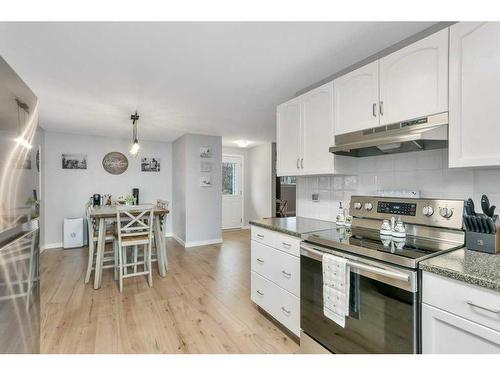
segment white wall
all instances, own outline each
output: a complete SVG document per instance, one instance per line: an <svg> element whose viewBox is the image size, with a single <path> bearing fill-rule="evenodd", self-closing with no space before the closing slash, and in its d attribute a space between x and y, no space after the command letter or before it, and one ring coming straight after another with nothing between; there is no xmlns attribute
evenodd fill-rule
<svg viewBox="0 0 500 375"><path fill-rule="evenodd" d="M250 183L248 196L250 200L249 204L248 217L251 220L272 216L272 191L273 187L272 174L272 144L265 144L249 149L249 160L247 164L249 172L249 177Z"/></svg>
<svg viewBox="0 0 500 375"><path fill-rule="evenodd" d="M168 143L142 141L139 155L136 159L129 156L130 141L125 139L67 134L46 131L45 135L43 165L44 190L43 197L45 205L44 216L45 227L44 231L45 247L56 246L60 245L62 241L62 233L63 219L70 217L84 217L84 206L93 193L111 194L115 197L125 194L131 194L132 188L139 188L140 203L154 203L158 198L172 201L172 145ZM120 175L111 175L102 168L102 160L107 152L118 151L128 156L129 164L127 171ZM88 166L86 170L72 170L62 169L61 153L82 153L88 155ZM140 160L141 156L146 157L156 157L161 159L161 172L140 172ZM166 233L171 232L171 220L170 215L167 219Z"/></svg>
<svg viewBox="0 0 500 375"><path fill-rule="evenodd" d="M187 247L210 243L217 243L222 242L222 168L222 138L218 136L211 136L186 134L174 142L174 153L173 158L175 162L174 169L174 194L175 210L185 211L185 219L182 223L182 216L175 217L174 236ZM200 158L200 148L203 146L212 147L212 158ZM200 187L200 176L211 175L212 187ZM212 162L212 172L200 172L200 165L201 161ZM184 196L178 191L184 187ZM184 173L177 169L184 168ZM183 237L182 228L185 232Z"/></svg>
<svg viewBox="0 0 500 375"><path fill-rule="evenodd" d="M379 190L420 190L421 197L436 198L465 199L472 197L476 204L476 209L480 211L480 198L482 194L488 194L491 204L500 207L500 168L481 169L477 168L448 168L448 149L361 158L351 158L347 167L342 168L346 174L325 176L299 177L297 183L297 216L302 216L334 221L337 211L339 201L343 201L346 206L353 194L374 195ZM312 202L311 195L319 192L320 202Z"/></svg>

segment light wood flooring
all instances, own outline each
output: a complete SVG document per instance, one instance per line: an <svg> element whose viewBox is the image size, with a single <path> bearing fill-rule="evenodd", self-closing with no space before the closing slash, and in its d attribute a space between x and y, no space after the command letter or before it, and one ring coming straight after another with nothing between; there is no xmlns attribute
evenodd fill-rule
<svg viewBox="0 0 500 375"><path fill-rule="evenodd" d="M146 279L141 277L124 280L124 293L120 294L111 269L104 270L102 289L94 290L90 284L83 284L88 249L56 250L47 250L41 256L42 276L41 353L296 353L299 346L262 314L250 300L250 232L246 230L224 232L224 244L185 249L172 239L167 239L169 270L167 277L160 279L156 268L152 288L147 287Z"/></svg>

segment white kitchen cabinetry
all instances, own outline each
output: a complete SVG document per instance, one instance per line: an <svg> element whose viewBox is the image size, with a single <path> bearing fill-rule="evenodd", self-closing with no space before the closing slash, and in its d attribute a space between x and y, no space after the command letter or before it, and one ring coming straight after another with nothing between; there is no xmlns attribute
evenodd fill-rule
<svg viewBox="0 0 500 375"><path fill-rule="evenodd" d="M341 134L378 126L379 124L379 63L375 61L334 80L334 122L335 134Z"/></svg>
<svg viewBox="0 0 500 375"><path fill-rule="evenodd" d="M252 226L251 257L251 300L296 335L300 336L300 239L295 237Z"/></svg>
<svg viewBox="0 0 500 375"><path fill-rule="evenodd" d="M488 353L500 353L500 293L423 271L422 306L422 353L427 354L438 354L453 353L458 354L469 353L473 354Z"/></svg>
<svg viewBox="0 0 500 375"><path fill-rule="evenodd" d="M444 29L393 53L379 60L380 98L380 125L385 125L424 116L448 111L448 29Z"/></svg>
<svg viewBox="0 0 500 375"><path fill-rule="evenodd" d="M329 151L329 147L333 144L334 133L333 128L333 83L330 82L278 106L277 111L277 176L283 176L308 175L333 173L334 157Z"/></svg>
<svg viewBox="0 0 500 375"><path fill-rule="evenodd" d="M449 118L449 167L471 167L494 166L500 165L500 150L498 141L500 137L499 112L500 84L500 22L461 22L450 26L450 46L449 67L450 83Z"/></svg>

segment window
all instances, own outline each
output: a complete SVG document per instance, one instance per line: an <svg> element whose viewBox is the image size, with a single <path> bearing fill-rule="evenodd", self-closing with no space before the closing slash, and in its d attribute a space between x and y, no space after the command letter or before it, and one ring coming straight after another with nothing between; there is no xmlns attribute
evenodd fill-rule
<svg viewBox="0 0 500 375"><path fill-rule="evenodd" d="M282 176L281 179L281 184L284 185L296 185L296 177L294 176Z"/></svg>
<svg viewBox="0 0 500 375"><path fill-rule="evenodd" d="M233 162L222 162L222 191L223 195L239 195L238 188L239 190L238 183L238 178L237 174L238 172L237 163Z"/></svg>

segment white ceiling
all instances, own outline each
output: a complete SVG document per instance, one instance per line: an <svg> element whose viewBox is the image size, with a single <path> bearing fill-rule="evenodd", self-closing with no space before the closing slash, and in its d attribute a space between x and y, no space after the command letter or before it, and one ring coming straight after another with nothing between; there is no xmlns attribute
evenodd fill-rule
<svg viewBox="0 0 500 375"><path fill-rule="evenodd" d="M292 97L294 93L417 32L431 26L431 22L404 22L251 23L110 23L0 23L0 53L40 98L41 124L45 129L82 134L107 135L131 138L130 114L137 109L141 117L139 124L140 139L171 141L185 133L221 135L225 145L231 145L235 139L249 139L257 144L275 140L275 106Z"/></svg>

